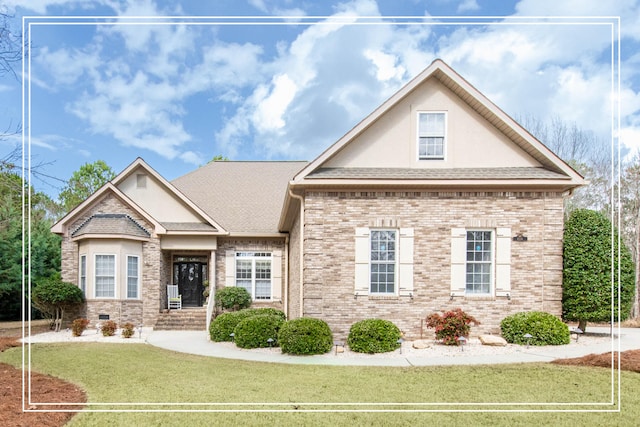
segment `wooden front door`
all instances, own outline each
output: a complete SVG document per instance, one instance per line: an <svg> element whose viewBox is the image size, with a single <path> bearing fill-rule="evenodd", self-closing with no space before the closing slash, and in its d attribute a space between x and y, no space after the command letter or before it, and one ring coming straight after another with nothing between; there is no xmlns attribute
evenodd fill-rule
<svg viewBox="0 0 640 427"><path fill-rule="evenodd" d="M179 292L182 296L182 302L183 306L202 306L204 301L203 292L203 263L195 262L179 262L174 264L174 282L179 286Z"/></svg>

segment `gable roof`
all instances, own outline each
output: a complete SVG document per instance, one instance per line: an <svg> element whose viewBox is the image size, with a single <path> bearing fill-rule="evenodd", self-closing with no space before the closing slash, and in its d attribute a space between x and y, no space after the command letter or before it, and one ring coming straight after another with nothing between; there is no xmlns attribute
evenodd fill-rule
<svg viewBox="0 0 640 427"><path fill-rule="evenodd" d="M64 234L69 231L68 226L84 212L102 201L106 197L111 194L154 226L154 231L158 234L165 233L166 229L156 220L110 182L108 182L68 213L51 227L51 232L57 234ZM71 231L76 233L78 229Z"/></svg>
<svg viewBox="0 0 640 427"><path fill-rule="evenodd" d="M133 174L142 170L153 177L167 192L178 200L190 210L203 220L203 222L195 222L191 221L185 222L179 222L171 221L161 222L164 228L169 232L181 233L182 232L204 232L218 234L227 234L227 231L204 210L199 205L195 203L171 183L149 166L142 158L139 157L116 177L112 181L114 185L118 186Z"/></svg>
<svg viewBox="0 0 640 427"><path fill-rule="evenodd" d="M173 185L195 203L233 235L279 235L278 224L287 189L288 182L308 163L300 161L214 161L172 181Z"/></svg>
<svg viewBox="0 0 640 427"><path fill-rule="evenodd" d="M301 184L310 178L317 180L326 173L319 173L324 164L336 156L348 145L374 123L425 82L430 79L436 79L503 134L517 145L521 149L541 164L544 169L557 174L566 190L584 184L583 177L562 160L468 82L441 60L436 59L421 73L398 91L314 160L310 163L294 177L292 185ZM526 170L519 168L520 175L511 174L512 179L531 179L531 175L537 175L534 171ZM446 182L452 175L444 174L437 178L433 175L434 179L442 180L442 184L451 184ZM373 177L365 178L362 173L359 179L367 179L371 180L370 184L375 184ZM484 179L485 177L479 176L473 179ZM414 175L412 179L422 179ZM379 175L376 179L385 179Z"/></svg>
<svg viewBox="0 0 640 427"><path fill-rule="evenodd" d="M154 230L156 234L172 233L177 234L191 233L206 234L227 234L226 230L222 227L207 214L146 163L143 159L138 158L126 168L111 181L105 184L92 195L76 207L51 227L52 233L63 234L67 231L67 227L86 210L98 203L108 194L113 194L126 205L135 211L148 221L154 225ZM160 222L122 191L118 186L133 174L141 171L154 177L163 189L185 206L185 208L195 213L199 217L204 221L199 223L189 222ZM97 229L110 230L115 222L114 218L107 219L101 218L92 224L90 228Z"/></svg>

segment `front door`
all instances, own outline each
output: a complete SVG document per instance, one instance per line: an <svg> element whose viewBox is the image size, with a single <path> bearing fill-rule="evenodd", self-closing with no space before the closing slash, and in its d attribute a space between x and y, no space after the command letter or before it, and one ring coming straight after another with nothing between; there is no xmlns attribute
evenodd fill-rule
<svg viewBox="0 0 640 427"><path fill-rule="evenodd" d="M195 262L179 262L174 264L174 282L179 286L179 292L182 296L182 302L183 306L202 306L204 301L203 292L203 263Z"/></svg>

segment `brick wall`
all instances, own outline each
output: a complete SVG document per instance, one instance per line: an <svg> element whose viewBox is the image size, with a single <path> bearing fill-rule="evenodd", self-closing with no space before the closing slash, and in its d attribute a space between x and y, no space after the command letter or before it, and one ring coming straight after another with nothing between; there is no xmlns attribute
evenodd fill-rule
<svg viewBox="0 0 640 427"><path fill-rule="evenodd" d="M499 333L500 320L511 313L532 310L544 310L557 315L561 314L562 250L562 229L563 199L560 193L520 193L502 192L488 193L398 192L309 192L305 201L304 260L304 316L323 318L328 322L336 338L345 338L351 325L361 319L375 317L391 320L410 338L420 337L422 320L430 313L459 307L478 319L483 325L471 329L473 334L486 332ZM450 300L451 256L451 228L485 228L510 227L512 235L522 233L529 239L525 242L511 242L511 297L457 297ZM354 296L355 227L370 227L390 220L399 227L414 229L414 296L384 297ZM433 331L424 329L424 336L433 336ZM292 258L291 271L297 269ZM292 296L291 309L295 306Z"/></svg>

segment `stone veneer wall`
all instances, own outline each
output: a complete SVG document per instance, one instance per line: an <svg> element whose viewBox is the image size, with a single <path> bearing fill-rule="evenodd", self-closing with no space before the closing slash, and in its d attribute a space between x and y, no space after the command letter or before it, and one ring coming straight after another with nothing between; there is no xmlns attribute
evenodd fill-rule
<svg viewBox="0 0 640 427"><path fill-rule="evenodd" d="M276 250L282 251L282 271L281 273L283 289L285 277L284 270L287 264L284 258L285 254L285 245L284 238L280 239L237 238L219 238L216 253L216 263L215 267L216 281L216 289L221 289L225 287L226 275L226 250L243 251L270 252ZM283 301L253 301L251 306L255 308L264 307L272 307L280 310L284 310ZM284 298L284 288L282 294Z"/></svg>
<svg viewBox="0 0 640 427"><path fill-rule="evenodd" d="M391 320L411 339L421 336L421 320L431 313L460 307L483 324L472 328L472 334L500 332L499 323L506 316L519 311L540 310L561 316L563 198L561 193L497 192L475 193L411 192L308 192L305 199L304 262L304 315L326 319L336 338L346 338L351 325L358 320L375 317ZM451 229L456 227L479 228L510 227L513 236L520 232L529 238L526 242L511 242L511 299L504 297L457 297L450 300ZM388 220L397 221L398 227L414 228L414 297L384 297L354 296L355 227L369 227ZM422 333L426 338L432 336L434 331L423 328ZM291 308L296 307L292 297ZM292 261L291 270L297 269Z"/></svg>
<svg viewBox="0 0 640 427"><path fill-rule="evenodd" d="M153 226L131 209L123 204L118 198L111 194L107 194L102 200L86 211L71 224L68 229L69 234L75 230L93 214L113 213L126 214L143 226L146 230L151 232L152 236L148 241L142 242L142 254L141 265L142 277L140 282L141 290L141 300L133 300L97 299L87 298L86 309L86 315L93 326L98 320L98 314L107 314L117 322L131 322L138 326L142 320L145 326L151 326L155 325L161 306L161 258L160 241L158 237L153 235ZM65 235L62 240L61 247L62 253L61 280L78 285L78 266L79 260L78 243L71 240L70 235Z"/></svg>

